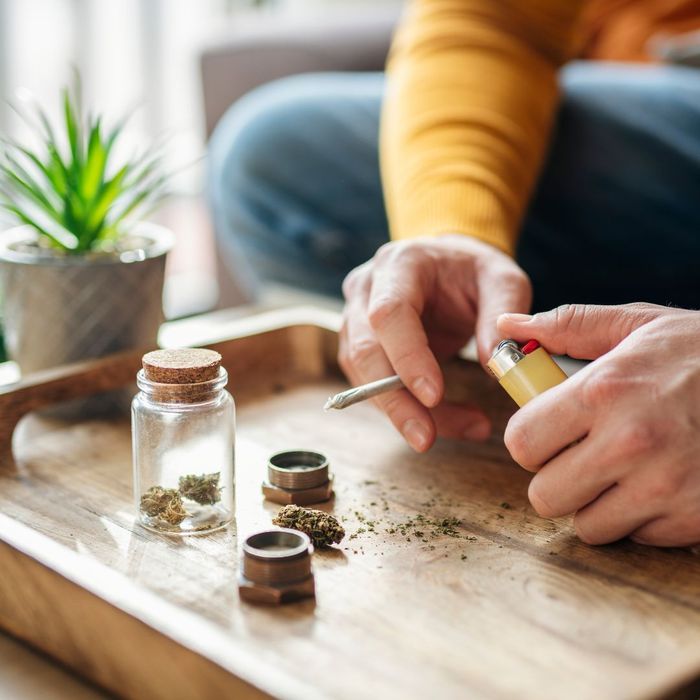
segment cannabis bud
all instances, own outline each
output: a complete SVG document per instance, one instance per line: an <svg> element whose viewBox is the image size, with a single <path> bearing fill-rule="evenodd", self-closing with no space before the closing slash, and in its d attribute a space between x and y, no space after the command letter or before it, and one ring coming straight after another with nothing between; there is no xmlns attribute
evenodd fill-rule
<svg viewBox="0 0 700 700"><path fill-rule="evenodd" d="M221 490L218 485L220 477L220 472L198 475L190 474L179 478L179 492L181 496L194 501L202 505L213 505L221 500Z"/></svg>
<svg viewBox="0 0 700 700"><path fill-rule="evenodd" d="M322 548L341 541L345 535L345 530L334 516L323 511L304 508L296 505L286 505L279 512L272 522L276 526L294 529L302 532L309 536L314 546Z"/></svg>
<svg viewBox="0 0 700 700"><path fill-rule="evenodd" d="M184 508L180 494L176 489L166 489L160 486L153 486L141 496L140 503L140 508L142 512L151 517L157 517L172 525L179 525L189 514Z"/></svg>

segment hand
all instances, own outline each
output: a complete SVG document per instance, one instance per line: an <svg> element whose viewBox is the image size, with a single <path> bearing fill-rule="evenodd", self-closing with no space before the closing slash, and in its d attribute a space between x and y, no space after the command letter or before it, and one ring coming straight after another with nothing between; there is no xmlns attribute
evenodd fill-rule
<svg viewBox="0 0 700 700"><path fill-rule="evenodd" d="M352 384L360 384L395 374L399 374L409 390L395 391L377 398L376 402L416 451L423 452L433 444L437 433L446 437L485 440L492 430L489 421L479 408L443 403L444 383L438 361L458 353L475 331L481 360L485 363L497 341L496 318L504 311L528 311L531 297L530 283L524 272L507 256L491 246L462 235L446 235L436 238L392 242L379 249L374 258L352 271L343 286L346 303L340 337L339 362Z"/></svg>
<svg viewBox="0 0 700 700"><path fill-rule="evenodd" d="M574 523L578 536L589 544L603 544L628 536L640 543L662 546L686 546L700 541L700 312L643 304L617 306L566 306L530 317L505 315L497 321L501 335L519 340L536 339L551 352L595 361L563 383L536 397L510 419L504 438L512 457L526 469L536 473L529 486L529 498L536 511L545 518L575 513Z"/></svg>

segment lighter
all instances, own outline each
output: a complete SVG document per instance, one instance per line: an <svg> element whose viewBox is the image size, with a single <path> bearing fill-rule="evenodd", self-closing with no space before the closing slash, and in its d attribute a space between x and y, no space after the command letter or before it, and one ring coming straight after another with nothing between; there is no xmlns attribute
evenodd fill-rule
<svg viewBox="0 0 700 700"><path fill-rule="evenodd" d="M496 348L487 364L488 368L498 380L501 385L520 407L524 406L531 399L565 380L567 376L559 367L545 350L534 340L530 340L521 347L514 340L502 340Z"/></svg>

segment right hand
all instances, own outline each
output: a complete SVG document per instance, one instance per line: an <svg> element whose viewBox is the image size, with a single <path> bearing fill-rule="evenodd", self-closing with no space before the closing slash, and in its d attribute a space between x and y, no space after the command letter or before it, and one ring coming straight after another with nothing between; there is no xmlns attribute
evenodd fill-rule
<svg viewBox="0 0 700 700"><path fill-rule="evenodd" d="M496 320L501 313L527 313L531 300L531 285L526 275L511 258L492 246L464 235L451 235L391 242L381 247L372 259L349 273L343 286L346 303L340 336L339 363L350 381L357 385L395 374L399 375L408 389L381 395L375 401L416 451L423 452L430 448L437 435L468 440L485 440L491 433L491 424L478 407L452 404L443 401L444 381L438 361L455 355L476 332L480 361L485 364L498 340Z"/></svg>

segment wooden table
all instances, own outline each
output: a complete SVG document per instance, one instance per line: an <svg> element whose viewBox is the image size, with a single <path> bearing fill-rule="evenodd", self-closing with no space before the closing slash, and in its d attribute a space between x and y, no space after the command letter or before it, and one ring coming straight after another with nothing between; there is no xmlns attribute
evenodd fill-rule
<svg viewBox="0 0 700 700"><path fill-rule="evenodd" d="M529 475L511 462L498 435L482 447L443 441L426 455L414 455L371 406L361 405L340 414L325 415L319 410L327 396L344 385L334 365L336 317L300 314L256 320L239 328L240 338L214 345L223 355L238 404L237 493L239 534L268 526L278 507L262 502L259 491L267 456L276 450L307 446L328 453L336 479L336 500L326 506L342 518L349 535L340 547L314 554L318 599L275 609L242 605L236 591L238 540L233 530L182 540L153 535L136 526L131 498L129 423L92 421L68 425L29 417L15 438L16 465L7 464L0 476L0 624L105 686L130 697L402 698L697 698L700 673L700 557L690 550L657 550L625 542L595 549L576 540L569 519L543 520L535 515L525 498ZM140 358L135 354L52 373L0 398L0 422L4 427L29 407L90 391L91 382L107 389L132 376ZM448 369L451 398L479 400L501 429L512 408L507 397L476 365L462 362ZM432 534L433 526L415 527L419 514L430 520L457 518L456 536Z"/></svg>

